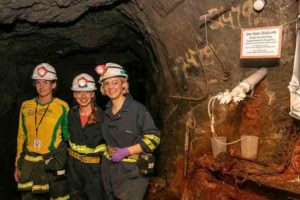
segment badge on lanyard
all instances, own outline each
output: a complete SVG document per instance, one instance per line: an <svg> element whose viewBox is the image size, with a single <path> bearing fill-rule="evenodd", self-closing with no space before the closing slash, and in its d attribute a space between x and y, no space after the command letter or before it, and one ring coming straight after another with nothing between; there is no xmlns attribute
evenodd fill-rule
<svg viewBox="0 0 300 200"><path fill-rule="evenodd" d="M36 138L34 141L34 145L33 143L34 148L40 148L41 146L41 141L40 140Z"/></svg>
<svg viewBox="0 0 300 200"><path fill-rule="evenodd" d="M43 120L48 110L51 103L52 103L52 99L51 101L48 105L41 118L38 124L37 123L37 111L38 103L36 100L35 116L35 121L36 133L36 137L33 144L34 148L38 148L38 150L41 146L41 141L37 138L38 136L38 128L41 123Z"/></svg>

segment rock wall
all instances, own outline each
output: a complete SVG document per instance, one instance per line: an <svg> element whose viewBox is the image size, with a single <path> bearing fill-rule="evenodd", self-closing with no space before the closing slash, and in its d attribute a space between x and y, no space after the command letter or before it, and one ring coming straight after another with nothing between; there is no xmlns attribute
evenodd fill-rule
<svg viewBox="0 0 300 200"><path fill-rule="evenodd" d="M189 121L194 121L194 126L190 132L190 149L187 172L191 178L195 172L194 164L198 158L211 152L210 136L211 138L210 121L207 112L208 100L214 95L227 89L231 90L241 81L260 67L268 67L267 77L260 83L254 91L254 98L249 98L237 105L218 105L215 111L217 117L215 123L216 131L219 136L227 136L230 142L244 134L259 135L258 162L283 164L286 157L278 153L278 147L282 151L286 151L286 146L280 146L280 140L291 140L292 135L286 130L297 123L288 115L289 109L289 93L287 87L291 79L295 47L295 27L297 15L297 1L268 1L263 11L259 13L253 10L253 0L235 1L200 1L188 0L166 1L136 1L121 5L119 9L134 20L143 30L145 35L156 49L160 65L158 75L163 74L163 80L156 82L160 87L160 96L158 101L162 103L163 134L161 147L158 153L160 155L158 167L160 176L166 179L171 190L180 196L182 194L184 163L185 156L184 149L185 138ZM251 64L243 62L240 58L241 28L269 27L270 26L282 26L282 39L281 56L279 60L268 64L264 59L256 60ZM240 155L239 143L227 147L232 155ZM220 15L209 21L205 21L204 14L215 14Z"/></svg>
<svg viewBox="0 0 300 200"><path fill-rule="evenodd" d="M23 20L36 23L76 23L80 16L90 8L111 5L104 8L109 9L113 8L120 12L136 26L143 35L145 40L150 47L148 51L155 55L151 61L155 68L152 75L159 94L151 99L152 106L159 110L160 126L162 130L162 141L158 151L157 176L161 178L153 186L156 193L163 187L168 191L168 198L178 198L182 193L185 184L193 182L184 181L183 173L185 169L188 177L203 173L195 170L199 158L211 153L210 136L211 138L210 121L207 112L208 99L226 89L232 89L241 81L260 67L268 67L267 77L255 89L253 98L248 98L240 104L217 105L215 109L216 117L215 125L217 134L221 136L227 136L229 141L237 139L243 134L249 133L260 137L259 144L258 162L276 164L281 165L287 163L287 155L281 155L287 146L295 144L284 144L282 140L290 140L292 136L288 130L298 123L288 116L289 108L289 93L287 87L291 78L295 46L295 21L288 23L297 17L297 0L268 0L263 12L254 12L253 7L254 0L225 1L169 0L161 1L157 0L107 1L17 1L10 0L0 4L0 23L11 23L15 20ZM249 66L240 60L240 38L242 28L250 28L276 26L282 25L282 39L281 56L279 60L270 64L261 60L257 60ZM240 156L239 145L232 145L227 148L232 156ZM3 37L0 50L3 55L9 46ZM184 149L187 134L189 134L189 155L185 154ZM213 22L204 17L207 14L216 14ZM7 78L16 72L8 71L4 73ZM81 33L71 31L63 33L72 35ZM12 95L0 98L16 98ZM190 190L184 194L191 194Z"/></svg>

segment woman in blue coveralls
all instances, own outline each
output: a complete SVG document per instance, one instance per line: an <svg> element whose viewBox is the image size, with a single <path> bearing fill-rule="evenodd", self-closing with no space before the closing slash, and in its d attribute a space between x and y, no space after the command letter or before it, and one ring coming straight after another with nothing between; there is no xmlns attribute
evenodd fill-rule
<svg viewBox="0 0 300 200"><path fill-rule="evenodd" d="M160 133L147 109L141 104L133 99L129 94L128 75L121 65L114 63L107 63L103 65L96 66L96 71L100 76L99 83L102 85L100 89L102 94L110 98L105 113L104 122L102 126L102 133L107 145L102 164L102 178L108 199L135 200L143 200L148 186L149 177L144 174L142 169L138 167L137 163L140 159L142 155L153 152L160 142ZM153 163L151 163L146 167L153 168Z"/></svg>

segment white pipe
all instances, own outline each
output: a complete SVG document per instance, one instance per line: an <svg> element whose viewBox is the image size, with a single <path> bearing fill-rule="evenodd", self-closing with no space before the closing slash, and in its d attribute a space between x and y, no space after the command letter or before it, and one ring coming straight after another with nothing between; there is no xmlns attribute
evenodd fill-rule
<svg viewBox="0 0 300 200"><path fill-rule="evenodd" d="M267 68L261 68L255 72L245 79L237 86L230 92L227 89L224 93L220 93L217 97L221 104L227 104L233 101L237 103L238 102L245 99L246 95L246 93L253 89L258 82L259 82L266 76L267 72Z"/></svg>
<svg viewBox="0 0 300 200"><path fill-rule="evenodd" d="M248 84L249 84L250 88L247 92L250 90L252 90L258 82L259 82L266 76L267 72L267 68L261 68L247 78L246 79L242 81L242 83L244 82Z"/></svg>
<svg viewBox="0 0 300 200"><path fill-rule="evenodd" d="M253 89L255 86L257 84L266 76L267 72L267 68L261 68L255 72L245 79L237 86L230 92L227 90L223 93L221 93L211 98L208 103L208 114L210 118L210 126L212 134L216 141L219 143L228 145L236 143L246 138L241 138L231 142L225 142L225 143L219 140L215 130L214 108L215 100L219 100L221 105L222 104L226 104L231 102L232 101L236 102L236 103L242 100L246 97L246 93Z"/></svg>

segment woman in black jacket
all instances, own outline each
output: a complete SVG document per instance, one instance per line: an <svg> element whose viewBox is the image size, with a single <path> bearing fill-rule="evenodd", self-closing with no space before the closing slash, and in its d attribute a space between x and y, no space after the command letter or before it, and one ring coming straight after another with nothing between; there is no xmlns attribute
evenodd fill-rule
<svg viewBox="0 0 300 200"><path fill-rule="evenodd" d="M104 192L101 180L101 168L100 170L101 157L106 148L101 131L101 127L103 120L103 111L95 104L95 95L94 90L96 90L94 79L89 74L82 73L75 77L71 88L73 92L74 98L78 105L72 108L69 112L68 119L69 124L70 142L69 140L70 147L68 151L69 155L67 177L70 194L71 199L86 200L97 200L104 199Z"/></svg>

